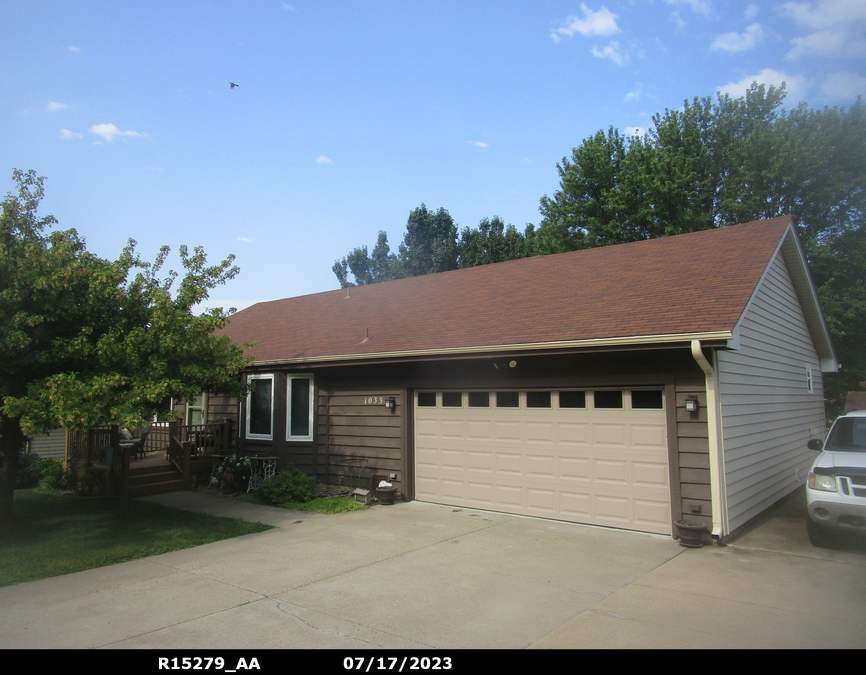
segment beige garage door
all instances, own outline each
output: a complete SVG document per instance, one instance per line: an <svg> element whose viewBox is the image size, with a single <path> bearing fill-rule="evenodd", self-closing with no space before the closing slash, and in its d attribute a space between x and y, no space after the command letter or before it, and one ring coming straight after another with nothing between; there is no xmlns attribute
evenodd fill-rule
<svg viewBox="0 0 866 675"><path fill-rule="evenodd" d="M492 391L418 391L415 396L415 457L416 499L423 501L666 534L670 534L670 498L664 402L661 388L600 390Z"/></svg>

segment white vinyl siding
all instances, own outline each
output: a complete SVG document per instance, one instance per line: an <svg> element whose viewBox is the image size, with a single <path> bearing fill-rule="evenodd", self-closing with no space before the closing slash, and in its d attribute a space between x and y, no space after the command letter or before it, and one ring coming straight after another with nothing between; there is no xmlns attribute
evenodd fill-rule
<svg viewBox="0 0 866 675"><path fill-rule="evenodd" d="M66 444L66 430L63 428L58 428L45 435L38 436L30 438L30 452L38 454L40 458L51 458L65 460Z"/></svg>
<svg viewBox="0 0 866 675"><path fill-rule="evenodd" d="M819 360L798 298L783 257L780 252L772 263L740 325L740 350L718 352L718 364L729 530L734 530L802 484L814 454L805 447L808 439L822 436L824 427L823 382ZM810 393L807 373L811 367L812 389Z"/></svg>

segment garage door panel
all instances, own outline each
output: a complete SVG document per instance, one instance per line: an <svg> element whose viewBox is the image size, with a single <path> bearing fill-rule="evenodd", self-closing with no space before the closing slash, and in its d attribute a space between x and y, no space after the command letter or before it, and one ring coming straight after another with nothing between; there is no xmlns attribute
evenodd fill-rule
<svg viewBox="0 0 866 675"><path fill-rule="evenodd" d="M547 456L532 454L526 456L526 476L534 478L539 478L552 479L556 477L555 470L556 458L552 456Z"/></svg>
<svg viewBox="0 0 866 675"><path fill-rule="evenodd" d="M626 424L595 424L592 426L593 432L593 444L597 446L612 446L623 449L626 445Z"/></svg>
<svg viewBox="0 0 866 675"><path fill-rule="evenodd" d="M588 447L589 443L589 439L588 435L589 425L567 422L557 424L558 436L558 444L566 446L573 446Z"/></svg>
<svg viewBox="0 0 866 675"><path fill-rule="evenodd" d="M551 408L525 408L526 396L521 393L521 408L468 408L416 407L416 497L425 501L670 534L670 501L665 410L628 410L630 396L625 396L626 409L593 409L591 396L587 408L558 409L556 395Z"/></svg>
<svg viewBox="0 0 866 675"><path fill-rule="evenodd" d="M591 461L587 458L565 458L559 457L559 473L560 479L567 480L590 480Z"/></svg>
<svg viewBox="0 0 866 675"><path fill-rule="evenodd" d="M628 485L628 469L627 462L623 461L603 460L596 460L593 464L593 477L596 482L615 483L624 485Z"/></svg>
<svg viewBox="0 0 866 675"><path fill-rule="evenodd" d="M496 460L496 472L503 475L523 476L523 468L522 463L523 455L516 453L509 453L499 452L495 454Z"/></svg>
<svg viewBox="0 0 866 675"><path fill-rule="evenodd" d="M659 463L632 462L633 485L637 486L660 487L667 487L668 481L668 470L666 465Z"/></svg>
<svg viewBox="0 0 866 675"><path fill-rule="evenodd" d="M495 469L495 457L493 451L477 450L467 452L467 469L471 472L481 472L493 475Z"/></svg>
<svg viewBox="0 0 866 675"><path fill-rule="evenodd" d="M494 424L494 440L497 442L522 442L522 427L521 423L514 421L505 421L497 420Z"/></svg>

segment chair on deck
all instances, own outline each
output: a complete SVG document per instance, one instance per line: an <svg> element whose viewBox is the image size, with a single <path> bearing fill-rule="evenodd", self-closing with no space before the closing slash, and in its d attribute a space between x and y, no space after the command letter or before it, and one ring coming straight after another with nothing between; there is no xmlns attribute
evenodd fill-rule
<svg viewBox="0 0 866 675"><path fill-rule="evenodd" d="M139 428L132 432L132 438L120 440L119 445L122 450L127 448L133 451L132 456L136 458L140 455L142 459L146 457L144 449L147 437L150 432L150 426Z"/></svg>

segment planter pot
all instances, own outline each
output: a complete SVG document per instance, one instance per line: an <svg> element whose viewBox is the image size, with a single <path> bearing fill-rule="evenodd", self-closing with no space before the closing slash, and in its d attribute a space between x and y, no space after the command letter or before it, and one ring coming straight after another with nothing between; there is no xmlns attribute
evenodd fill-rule
<svg viewBox="0 0 866 675"><path fill-rule="evenodd" d="M680 545L691 548L699 548L703 545L702 540L703 536L708 530L705 523L700 523L683 520L677 520L675 523Z"/></svg>
<svg viewBox="0 0 866 675"><path fill-rule="evenodd" d="M395 503L397 488L393 486L389 487L385 487L377 488L376 493L379 500L382 505L392 505Z"/></svg>

